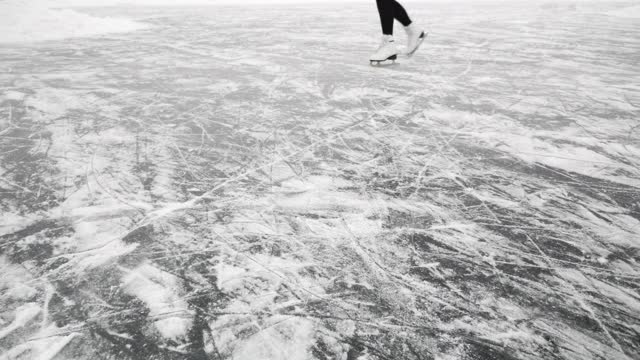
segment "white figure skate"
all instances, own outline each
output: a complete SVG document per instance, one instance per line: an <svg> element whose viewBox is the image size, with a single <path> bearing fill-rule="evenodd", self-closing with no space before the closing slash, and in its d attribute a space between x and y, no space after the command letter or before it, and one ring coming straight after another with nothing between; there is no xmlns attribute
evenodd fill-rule
<svg viewBox="0 0 640 360"><path fill-rule="evenodd" d="M418 49L426 37L427 34L422 30L418 28L413 24L405 27L405 30L407 34L407 46L405 50L405 55L410 58Z"/></svg>
<svg viewBox="0 0 640 360"><path fill-rule="evenodd" d="M388 35L384 35L381 44L377 51L370 57L370 65L379 65L388 61L395 62L399 53L393 37Z"/></svg>

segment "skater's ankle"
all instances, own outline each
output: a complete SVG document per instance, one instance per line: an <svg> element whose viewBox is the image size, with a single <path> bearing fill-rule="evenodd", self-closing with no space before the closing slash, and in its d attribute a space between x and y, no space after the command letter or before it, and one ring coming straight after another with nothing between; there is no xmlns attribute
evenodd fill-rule
<svg viewBox="0 0 640 360"><path fill-rule="evenodd" d="M385 34L383 34L383 38L382 36L384 42L394 42L394 38L393 35Z"/></svg>
<svg viewBox="0 0 640 360"><path fill-rule="evenodd" d="M404 26L405 33L412 34L418 31L417 26L413 22L406 26Z"/></svg>

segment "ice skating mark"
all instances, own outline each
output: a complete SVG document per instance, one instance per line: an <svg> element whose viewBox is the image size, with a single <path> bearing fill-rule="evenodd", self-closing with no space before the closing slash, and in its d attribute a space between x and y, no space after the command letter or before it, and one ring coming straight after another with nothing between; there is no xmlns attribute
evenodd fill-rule
<svg viewBox="0 0 640 360"><path fill-rule="evenodd" d="M373 66L388 65L395 64L395 62L397 59L398 55L396 54L388 57L387 59L383 60L370 60L370 65Z"/></svg>

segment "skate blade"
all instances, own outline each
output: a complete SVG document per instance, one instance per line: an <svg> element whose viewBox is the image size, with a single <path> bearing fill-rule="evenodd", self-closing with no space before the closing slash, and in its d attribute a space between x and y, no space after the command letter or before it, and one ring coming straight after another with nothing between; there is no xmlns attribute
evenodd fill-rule
<svg viewBox="0 0 640 360"><path fill-rule="evenodd" d="M370 65L374 66L387 65L395 64L395 60L396 61L398 57L397 53L396 55L393 55L384 60L370 60Z"/></svg>

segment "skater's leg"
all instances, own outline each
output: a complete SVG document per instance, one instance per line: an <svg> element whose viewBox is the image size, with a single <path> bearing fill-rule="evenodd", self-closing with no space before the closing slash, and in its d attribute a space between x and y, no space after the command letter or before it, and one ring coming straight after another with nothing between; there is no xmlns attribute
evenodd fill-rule
<svg viewBox="0 0 640 360"><path fill-rule="evenodd" d="M395 0L376 0L378 10L382 27L382 31L384 35L393 35L394 16Z"/></svg>
<svg viewBox="0 0 640 360"><path fill-rule="evenodd" d="M394 0L393 0L394 8L393 12L394 18L400 22L404 27L411 25L412 22L406 11L402 5L398 2Z"/></svg>
<svg viewBox="0 0 640 360"><path fill-rule="evenodd" d="M384 35L393 35L393 31L394 19L398 20L404 27L409 26L412 22L406 11L402 5L395 0L376 0L378 11L379 12L382 29Z"/></svg>

